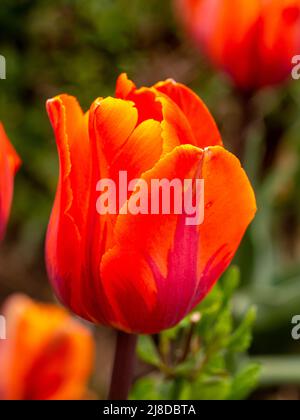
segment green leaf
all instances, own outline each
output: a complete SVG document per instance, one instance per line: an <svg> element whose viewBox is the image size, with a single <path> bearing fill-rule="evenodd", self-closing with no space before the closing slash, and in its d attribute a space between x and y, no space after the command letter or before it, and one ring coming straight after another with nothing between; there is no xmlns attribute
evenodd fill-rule
<svg viewBox="0 0 300 420"><path fill-rule="evenodd" d="M213 354L209 357L203 369L203 373L212 376L224 375L225 372L226 374L226 364L223 350L222 350L218 352L213 352Z"/></svg>
<svg viewBox="0 0 300 420"><path fill-rule="evenodd" d="M239 326L232 335L229 343L228 348L233 352L243 352L247 350L250 346L252 341L252 328L256 318L256 307L251 307L248 311L243 320Z"/></svg>
<svg viewBox="0 0 300 420"><path fill-rule="evenodd" d="M239 286L240 280L240 272L237 266L231 266L223 276L222 280L221 280L225 303L229 301L231 299L234 292L237 288Z"/></svg>
<svg viewBox="0 0 300 420"><path fill-rule="evenodd" d="M260 365L256 363L251 363L242 368L236 375L233 381L231 393L229 399L232 400L241 400L247 398L253 390L254 390L258 383L261 369Z"/></svg>
<svg viewBox="0 0 300 420"><path fill-rule="evenodd" d="M172 391L172 381L164 381L161 377L153 376L149 376L141 379L136 382L133 387L130 394L130 400L165 400L169 399Z"/></svg>
<svg viewBox="0 0 300 420"><path fill-rule="evenodd" d="M235 330L231 301L235 290L239 282L239 270L232 266L201 304L179 324L173 328L159 334L160 352L165 355L163 364L151 337L141 337L138 349L139 356L143 361L155 366L160 370L152 386L157 388L152 390L148 389L150 382L137 382L135 390L135 396L139 392L145 398L153 398L159 394L158 399L187 399L212 400L241 399L247 397L256 385L259 370L257 365L248 365L239 371L237 369L245 352L251 344L251 333L256 313L255 308L250 308L242 321ZM187 344L188 336L190 352L184 360L179 358ZM188 335L192 333L192 338Z"/></svg>
<svg viewBox="0 0 300 420"><path fill-rule="evenodd" d="M232 330L233 326L233 322L231 312L229 308L225 308L220 314L212 330L210 335L209 340L214 342L215 343L215 347L218 346L226 346L228 342L230 334Z"/></svg>
<svg viewBox="0 0 300 420"><path fill-rule="evenodd" d="M156 348L151 336L147 336L145 335L139 337L137 351L139 358L146 363L157 367L160 365L160 359Z"/></svg>
<svg viewBox="0 0 300 420"><path fill-rule="evenodd" d="M179 397L180 400L188 400L192 399L193 388L194 384L190 383L192 382L185 381L182 386L182 388Z"/></svg>
<svg viewBox="0 0 300 420"><path fill-rule="evenodd" d="M230 378L208 378L206 379L202 378L194 384L191 388L190 393L190 399L201 400L226 400L230 394L231 390L232 382Z"/></svg>

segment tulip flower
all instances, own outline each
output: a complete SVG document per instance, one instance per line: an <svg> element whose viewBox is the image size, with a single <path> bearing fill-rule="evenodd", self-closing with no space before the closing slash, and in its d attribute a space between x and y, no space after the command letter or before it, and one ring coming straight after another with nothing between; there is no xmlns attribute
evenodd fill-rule
<svg viewBox="0 0 300 420"><path fill-rule="evenodd" d="M79 399L83 398L85 394L87 381L91 372L93 357L94 345L90 332L78 321L73 319L63 308L50 304L37 303L22 295L14 295L8 299L4 306L3 314L6 321L6 340L0 340L0 400L48 400Z"/></svg>
<svg viewBox="0 0 300 420"><path fill-rule="evenodd" d="M14 180L14 176L20 165L20 160L18 156L9 141L4 130L3 126L0 121L0 240L3 238L6 226L10 211L13 193Z"/></svg>
<svg viewBox="0 0 300 420"><path fill-rule="evenodd" d="M256 207L254 194L249 181L237 158L224 149L215 121L200 98L188 88L172 80L159 83L152 87L139 89L123 74L118 79L115 98L97 98L85 114L74 97L62 95L47 101L47 108L56 138L60 164L60 172L56 196L48 229L46 244L46 260L50 279L59 299L78 315L92 322L107 325L128 333L155 333L175 325L204 298L229 265L249 224L255 215ZM148 185L155 179L178 180L203 179L205 185L204 220L202 224L189 226L186 222L186 214L140 214L125 213L99 215L96 209L99 193L96 188L100 179L111 179L118 188L120 171L126 171L129 179L141 179ZM129 192L119 198L122 209L136 202L135 194Z"/></svg>
<svg viewBox="0 0 300 420"><path fill-rule="evenodd" d="M213 65L229 74L237 86L244 90L249 91L261 88L265 86L278 84L291 77L293 57L300 52L300 0L174 0L176 10L178 17L195 43L210 59Z"/></svg>

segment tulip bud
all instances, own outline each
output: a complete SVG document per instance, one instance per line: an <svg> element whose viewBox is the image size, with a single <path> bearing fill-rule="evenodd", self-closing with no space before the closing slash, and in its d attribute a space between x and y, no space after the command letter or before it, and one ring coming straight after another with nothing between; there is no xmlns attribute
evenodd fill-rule
<svg viewBox="0 0 300 420"><path fill-rule="evenodd" d="M300 0L250 0L174 0L175 8L178 19L182 23L188 34L201 51L207 56L215 67L226 72L240 89L249 91L261 88L266 86L279 84L292 77L292 60L294 56L300 53Z"/></svg>

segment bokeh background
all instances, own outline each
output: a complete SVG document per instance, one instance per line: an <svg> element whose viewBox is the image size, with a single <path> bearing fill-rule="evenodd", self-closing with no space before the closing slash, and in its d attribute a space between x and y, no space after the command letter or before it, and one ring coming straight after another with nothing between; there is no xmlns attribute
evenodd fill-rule
<svg viewBox="0 0 300 420"><path fill-rule="evenodd" d="M87 109L95 97L113 95L116 77L124 71L139 85L149 85L170 77L186 84L195 90L206 103L217 121L226 147L239 155L255 188L258 200L259 212L240 249L235 262L241 269L241 285L234 298L234 312L237 319L247 306L254 303L258 309L253 342L250 352L252 358L257 356L265 362L261 382L263 389L256 392L253 398L285 397L300 398L300 343L291 339L291 318L300 311L300 81L290 81L283 86L263 90L247 100L237 92L227 77L216 72L185 37L173 14L170 0L54 0L1 0L0 17L0 54L5 56L7 61L7 80L0 80L0 117L12 142L23 160L23 166L17 176L12 214L7 235L0 252L0 302L15 291L22 292L40 300L50 301L54 299L46 275L44 261L44 239L55 191L58 173L57 153L52 132L45 110L45 99L64 92L77 96L82 106ZM110 332L102 330L101 337L110 340ZM105 355L97 361L101 366Z"/></svg>

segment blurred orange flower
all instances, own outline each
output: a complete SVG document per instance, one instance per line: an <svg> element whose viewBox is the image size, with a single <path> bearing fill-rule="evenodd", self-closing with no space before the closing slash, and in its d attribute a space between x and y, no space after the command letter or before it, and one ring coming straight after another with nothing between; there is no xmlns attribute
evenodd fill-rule
<svg viewBox="0 0 300 420"><path fill-rule="evenodd" d="M251 90L270 85L274 85L283 81L291 75L292 69L292 57L300 53L300 0L174 0L178 17L183 23L187 31L197 44L207 55L215 66L227 72L239 87L246 90Z"/></svg>
<svg viewBox="0 0 300 420"><path fill-rule="evenodd" d="M123 74L118 79L115 98L97 99L85 115L74 97L62 95L48 101L47 108L55 133L60 161L60 174L56 197L49 225L46 244L46 260L50 279L59 298L77 314L93 322L108 325L127 332L142 333L154 333L175 325L196 305L203 299L230 263L244 234L256 211L255 197L249 181L237 158L224 149L217 127L209 111L197 95L183 85L170 80L156 84L153 88L138 88ZM125 214L100 216L96 211L97 192L96 185L100 179L109 178L117 185L120 171L127 171L129 180L140 178L149 184L152 179L205 179L205 221L200 226L186 226L185 215L171 214ZM121 205L130 204L136 198L128 193L127 197L120 198Z"/></svg>
<svg viewBox="0 0 300 420"><path fill-rule="evenodd" d="M4 130L3 126L0 121L0 240L2 239L4 234L10 210L12 200L13 192L14 180L14 176L19 167L21 162L18 156L9 141Z"/></svg>
<svg viewBox="0 0 300 420"><path fill-rule="evenodd" d="M7 340L0 340L0 400L46 400L79 399L84 398L87 382L92 369L94 346L91 335L87 329L74 319L63 309L55 305L36 303L23 295L13 295L5 304L3 314L6 320Z"/></svg>

